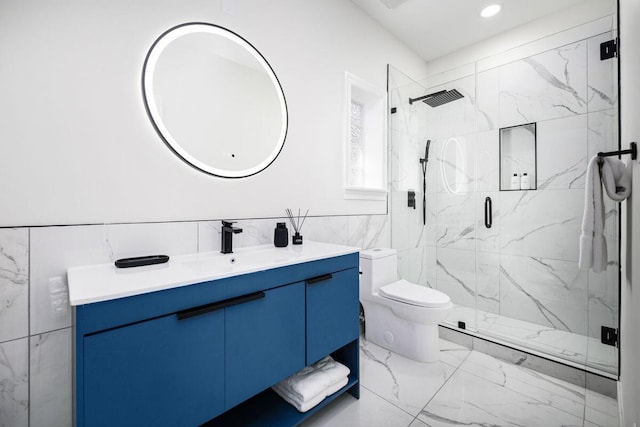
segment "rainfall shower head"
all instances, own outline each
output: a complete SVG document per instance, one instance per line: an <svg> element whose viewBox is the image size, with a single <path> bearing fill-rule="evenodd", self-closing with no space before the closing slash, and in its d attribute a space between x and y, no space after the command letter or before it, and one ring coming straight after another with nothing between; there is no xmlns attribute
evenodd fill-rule
<svg viewBox="0 0 640 427"><path fill-rule="evenodd" d="M433 93L416 98L410 98L408 103L412 104L418 101L422 101L432 107L437 107L453 101L464 97L456 88L451 90L444 90Z"/></svg>

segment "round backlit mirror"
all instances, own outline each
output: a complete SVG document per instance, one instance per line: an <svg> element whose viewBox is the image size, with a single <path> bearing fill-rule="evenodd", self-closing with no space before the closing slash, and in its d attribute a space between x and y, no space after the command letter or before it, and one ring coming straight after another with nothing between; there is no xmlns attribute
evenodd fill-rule
<svg viewBox="0 0 640 427"><path fill-rule="evenodd" d="M286 137L288 116L286 102L282 88L274 72L264 57L247 41L233 32L218 26L206 23L189 23L174 27L162 34L151 46L143 67L143 97L148 114L157 132L171 150L190 165L209 174L222 177L237 178L253 175L267 168L280 153Z"/></svg>

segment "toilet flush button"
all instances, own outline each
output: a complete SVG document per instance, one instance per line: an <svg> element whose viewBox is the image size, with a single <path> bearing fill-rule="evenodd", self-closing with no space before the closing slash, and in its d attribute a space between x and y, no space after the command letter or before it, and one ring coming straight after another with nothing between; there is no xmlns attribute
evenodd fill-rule
<svg viewBox="0 0 640 427"><path fill-rule="evenodd" d="M385 331L383 335L383 338L386 343L391 344L394 342L394 338L393 334L389 331Z"/></svg>

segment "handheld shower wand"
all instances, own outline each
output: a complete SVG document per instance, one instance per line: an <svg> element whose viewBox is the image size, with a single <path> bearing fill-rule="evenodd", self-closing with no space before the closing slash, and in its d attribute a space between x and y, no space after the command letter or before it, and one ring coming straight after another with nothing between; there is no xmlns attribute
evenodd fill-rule
<svg viewBox="0 0 640 427"><path fill-rule="evenodd" d="M429 150L431 141L427 140L425 148L425 156L419 160L422 167L423 177L423 225L426 225L426 168L428 160L429 154Z"/></svg>

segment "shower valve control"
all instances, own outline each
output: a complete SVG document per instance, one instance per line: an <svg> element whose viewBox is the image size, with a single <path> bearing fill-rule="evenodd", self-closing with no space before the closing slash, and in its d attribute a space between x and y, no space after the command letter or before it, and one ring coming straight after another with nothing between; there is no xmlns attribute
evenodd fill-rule
<svg viewBox="0 0 640 427"><path fill-rule="evenodd" d="M408 190L408 207L415 209L416 209L415 191L413 190Z"/></svg>

